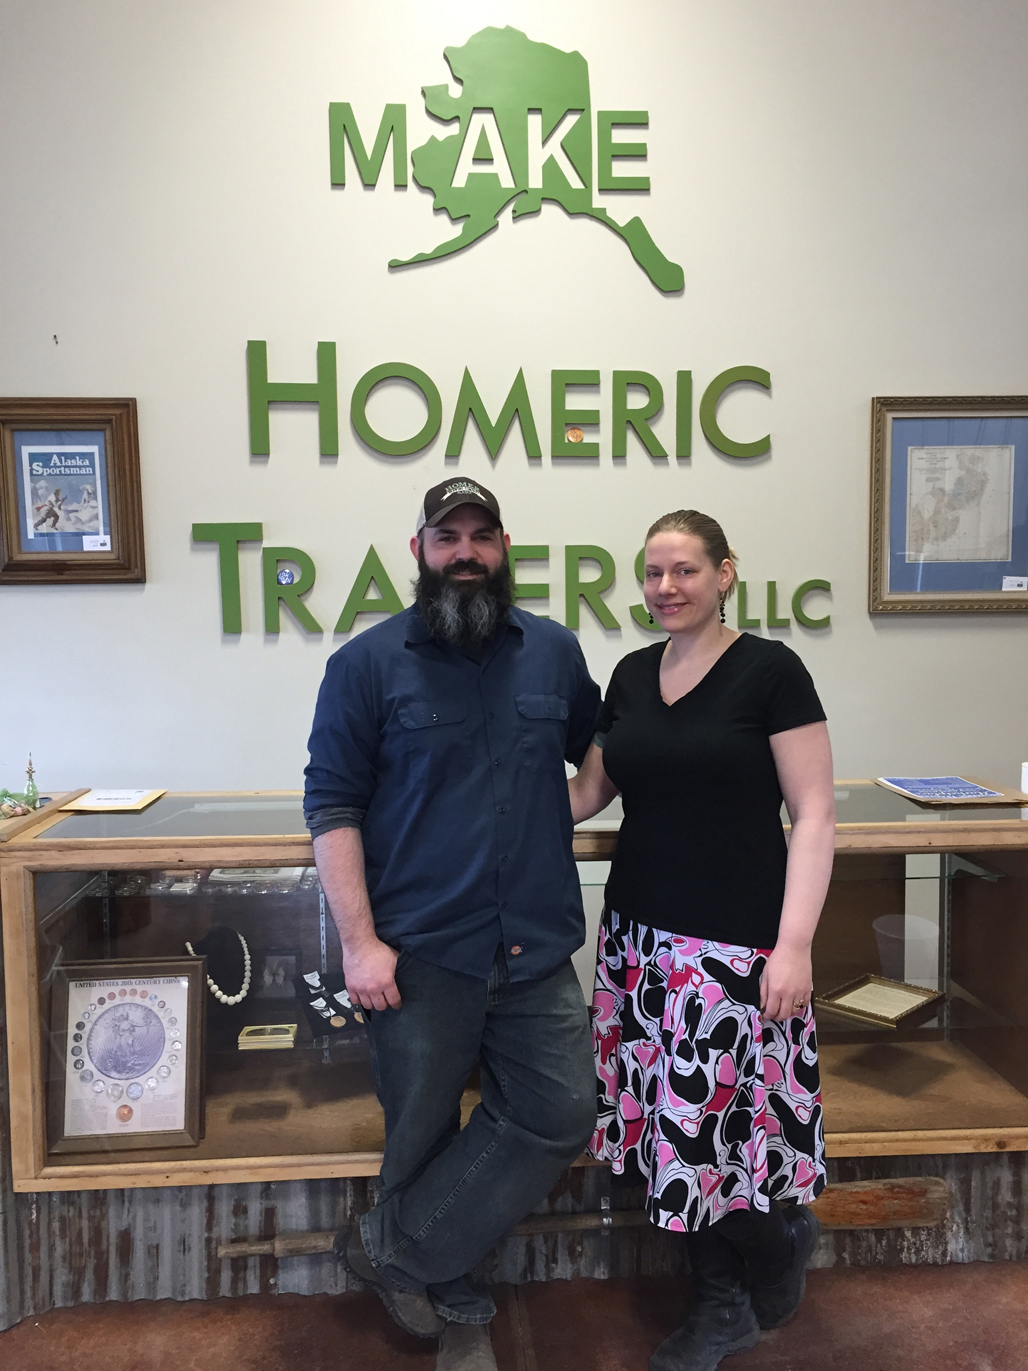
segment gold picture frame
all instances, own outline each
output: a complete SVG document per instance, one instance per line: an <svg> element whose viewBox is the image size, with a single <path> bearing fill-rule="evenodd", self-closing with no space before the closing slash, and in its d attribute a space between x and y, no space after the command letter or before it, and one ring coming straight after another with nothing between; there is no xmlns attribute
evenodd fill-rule
<svg viewBox="0 0 1028 1371"><path fill-rule="evenodd" d="M971 613L1028 612L1028 396L966 396L958 397L876 397L872 403L869 613Z"/></svg>
<svg viewBox="0 0 1028 1371"><path fill-rule="evenodd" d="M892 1029L915 1026L932 1016L945 1001L945 993L897 981L869 972L814 998L814 1008L828 1011L859 1023ZM877 1012L869 1006L876 999L884 999L882 992L897 1006L893 1013ZM858 1003L862 995L868 1000L868 1006ZM904 1001L908 1005L904 1008L900 1007Z"/></svg>

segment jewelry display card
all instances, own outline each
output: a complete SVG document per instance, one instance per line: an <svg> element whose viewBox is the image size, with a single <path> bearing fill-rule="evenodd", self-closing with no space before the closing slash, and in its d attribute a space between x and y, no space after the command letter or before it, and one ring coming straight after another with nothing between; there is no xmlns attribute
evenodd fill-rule
<svg viewBox="0 0 1028 1371"><path fill-rule="evenodd" d="M200 1084L202 1075L202 960L161 959L148 963L102 962L59 967L55 986L51 1088L51 1152L196 1144L199 1140Z"/></svg>

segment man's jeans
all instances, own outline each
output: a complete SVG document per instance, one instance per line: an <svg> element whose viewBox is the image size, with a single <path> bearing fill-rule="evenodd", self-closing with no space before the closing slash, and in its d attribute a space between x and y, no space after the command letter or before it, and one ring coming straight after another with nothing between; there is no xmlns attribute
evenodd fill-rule
<svg viewBox="0 0 1028 1371"><path fill-rule="evenodd" d="M360 1220L362 1237L371 1261L402 1289L427 1291L441 1316L455 1322L485 1323L496 1313L490 1296L473 1288L466 1276L489 1250L547 1194L563 1170L579 1155L596 1125L596 1087L587 1010L570 960L544 980L510 983L501 950L487 981L438 967L401 952L395 973L403 1007L370 1012L367 1022L378 1095L385 1113L386 1143L378 1204ZM476 1059L480 1063L481 1100L460 1130L460 1098Z"/></svg>

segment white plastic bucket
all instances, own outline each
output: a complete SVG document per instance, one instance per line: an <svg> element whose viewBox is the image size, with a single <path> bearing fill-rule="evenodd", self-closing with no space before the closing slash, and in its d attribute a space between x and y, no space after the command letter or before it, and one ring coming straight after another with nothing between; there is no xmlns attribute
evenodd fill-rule
<svg viewBox="0 0 1028 1371"><path fill-rule="evenodd" d="M873 927L877 942L882 975L891 979L917 984L935 985L938 977L938 928L936 924L918 915L885 915L874 920Z"/></svg>

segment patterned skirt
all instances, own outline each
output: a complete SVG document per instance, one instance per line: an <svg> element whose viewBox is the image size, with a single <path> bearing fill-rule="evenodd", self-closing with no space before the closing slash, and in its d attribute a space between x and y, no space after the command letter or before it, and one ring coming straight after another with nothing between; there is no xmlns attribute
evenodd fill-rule
<svg viewBox="0 0 1028 1371"><path fill-rule="evenodd" d="M825 1185L824 1144L815 1030L812 1009L783 1022L761 1020L759 982L768 952L663 932L607 912L601 924L592 1017L594 1046L599 1083L599 1122L589 1149L594 1158L612 1163L614 1173L641 1174L647 1185L647 1210L654 1225L681 1232L703 1228L738 1207L768 1211L771 1200L811 1201Z"/></svg>

